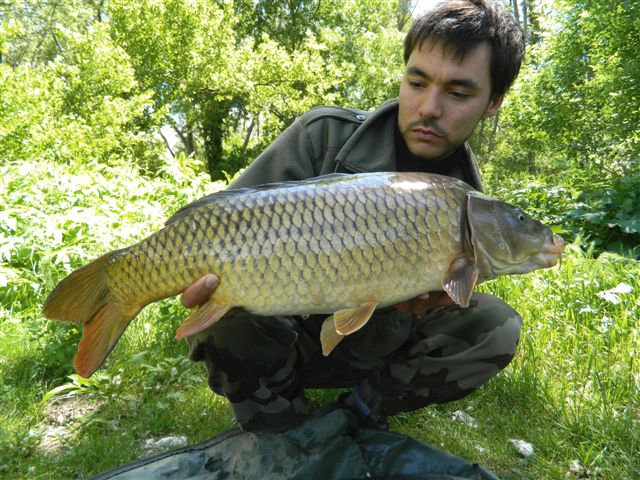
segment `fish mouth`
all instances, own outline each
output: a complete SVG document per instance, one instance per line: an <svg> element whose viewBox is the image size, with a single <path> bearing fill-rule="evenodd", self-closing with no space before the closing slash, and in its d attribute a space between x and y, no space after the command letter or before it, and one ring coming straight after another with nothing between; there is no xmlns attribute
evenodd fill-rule
<svg viewBox="0 0 640 480"><path fill-rule="evenodd" d="M565 248L565 243L562 237L552 233L551 242L548 242L543 251L543 257L546 262L548 267L552 267L559 263L561 264L562 254Z"/></svg>

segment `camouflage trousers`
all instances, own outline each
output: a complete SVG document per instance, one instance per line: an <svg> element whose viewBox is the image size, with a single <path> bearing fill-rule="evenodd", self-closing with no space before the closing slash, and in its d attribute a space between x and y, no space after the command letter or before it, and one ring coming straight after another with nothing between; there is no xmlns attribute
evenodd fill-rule
<svg viewBox="0 0 640 480"><path fill-rule="evenodd" d="M357 387L361 399L376 416L383 417L461 398L474 391L508 365L514 355L519 338L522 321L518 313L498 298L475 292L468 308L453 306L437 308L421 316L399 312L392 308L376 313L364 328L346 337L328 357L323 357L319 341L321 323L326 316L298 317L259 317L246 314L226 317L208 329L189 339L191 359L206 363L211 390L229 399L236 418L244 430L282 430L299 423L306 413L307 403L304 393L305 388Z"/></svg>

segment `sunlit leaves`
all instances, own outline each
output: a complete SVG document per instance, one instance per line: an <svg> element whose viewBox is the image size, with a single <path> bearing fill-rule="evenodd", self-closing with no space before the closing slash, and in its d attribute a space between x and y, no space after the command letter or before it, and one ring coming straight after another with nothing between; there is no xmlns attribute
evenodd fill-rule
<svg viewBox="0 0 640 480"><path fill-rule="evenodd" d="M628 174L633 171L640 155L640 69L640 44L637 40L640 10L637 2L554 0L546 3L544 42L531 47L528 53L528 61L505 109L502 113L500 144L495 157L513 160L518 168L534 171L540 169L552 171L568 167L580 168L599 176L603 170L612 175Z"/></svg>
<svg viewBox="0 0 640 480"><path fill-rule="evenodd" d="M58 30L58 38L68 51L66 55L46 64L35 67L0 65L1 84L0 91L0 105L3 111L3 117L0 123L0 146L4 162L22 159L50 159L64 163L83 163L100 162L113 165L135 157L138 164L144 167L153 167L159 160L160 142L145 125L154 123L149 93L139 91L131 68L127 68L126 53L111 44L105 26L97 25L82 35Z"/></svg>

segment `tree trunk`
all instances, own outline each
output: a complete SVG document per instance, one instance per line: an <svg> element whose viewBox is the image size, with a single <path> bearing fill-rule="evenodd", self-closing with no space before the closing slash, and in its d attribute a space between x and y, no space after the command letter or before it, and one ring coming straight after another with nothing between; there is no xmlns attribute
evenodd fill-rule
<svg viewBox="0 0 640 480"><path fill-rule="evenodd" d="M534 174L537 172L536 163L536 159L535 152L530 150L528 153L528 168L530 172Z"/></svg>
<svg viewBox="0 0 640 480"><path fill-rule="evenodd" d="M519 12L518 1L519 0L512 0L513 15L518 25L521 25Z"/></svg>
<svg viewBox="0 0 640 480"><path fill-rule="evenodd" d="M398 31L404 32L406 24L412 20L411 1L409 0L399 0L397 6L397 19L396 23Z"/></svg>
<svg viewBox="0 0 640 480"><path fill-rule="evenodd" d="M101 0L97 3L96 8L96 21L99 23L103 22L103 13L104 1L106 0Z"/></svg>
<svg viewBox="0 0 640 480"><path fill-rule="evenodd" d="M493 122L492 131L489 140L488 151L489 153L493 152L493 151L495 147L497 131L499 119L499 112L500 114L499 110L493 117Z"/></svg>
<svg viewBox="0 0 640 480"><path fill-rule="evenodd" d="M159 129L158 132L161 137L163 140L172 158L175 158L175 154L169 142L163 133L161 129Z"/></svg>
<svg viewBox="0 0 640 480"><path fill-rule="evenodd" d="M487 121L487 119L483 119L480 123L480 129L476 137L477 141L476 140L477 148L477 153L481 154L484 150L485 128Z"/></svg>
<svg viewBox="0 0 640 480"><path fill-rule="evenodd" d="M522 0L523 10L523 14L522 27L525 40L525 44L527 41L527 35L528 13L528 1L530 0Z"/></svg>
<svg viewBox="0 0 640 480"><path fill-rule="evenodd" d="M215 180L217 169L223 158L224 123L229 114L229 110L232 102L228 100L217 101L211 100L203 104L200 121L204 143L204 151L206 160L207 170L212 180Z"/></svg>
<svg viewBox="0 0 640 480"><path fill-rule="evenodd" d="M256 124L256 122L255 117L253 117L251 123L244 138L243 144L241 148L241 156L244 156L245 153L247 148L254 128Z"/></svg>
<svg viewBox="0 0 640 480"><path fill-rule="evenodd" d="M173 130L179 138L185 150L186 155L188 156L195 153L195 143L192 124L191 122L187 121L183 131L173 119L169 116L169 121Z"/></svg>

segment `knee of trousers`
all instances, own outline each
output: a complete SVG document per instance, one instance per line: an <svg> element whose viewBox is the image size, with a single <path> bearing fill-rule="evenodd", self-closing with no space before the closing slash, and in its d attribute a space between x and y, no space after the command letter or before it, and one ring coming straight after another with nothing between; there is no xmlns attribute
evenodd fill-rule
<svg viewBox="0 0 640 480"><path fill-rule="evenodd" d="M479 324L477 328L482 331L480 344L484 347L486 357L502 369L509 363L515 354L520 337L522 324L522 318L519 313L499 298L485 294L474 294L477 301L476 320Z"/></svg>
<svg viewBox="0 0 640 480"><path fill-rule="evenodd" d="M442 356L433 358L428 355L420 360L420 374L413 380L418 384L429 388L429 395L431 403L451 400L466 395L488 381L506 367L513 360L519 340L522 322L521 316L507 304L498 298L484 294L474 294L470 308L453 311L451 321L454 330L450 333L452 345L441 350Z"/></svg>
<svg viewBox="0 0 640 480"><path fill-rule="evenodd" d="M225 318L199 335L189 338L191 359L195 361L203 361L209 373L209 385L217 394L222 392L231 399L236 393L240 397L251 396L253 391L262 390L267 386L273 384L282 389L290 388L289 382L283 379L295 376L295 368L297 357L295 346L297 333L273 321L240 316Z"/></svg>

